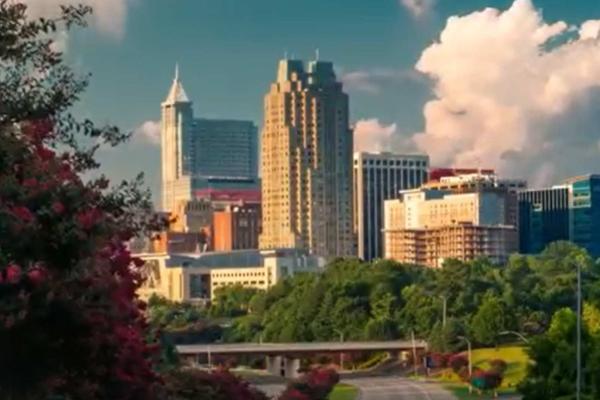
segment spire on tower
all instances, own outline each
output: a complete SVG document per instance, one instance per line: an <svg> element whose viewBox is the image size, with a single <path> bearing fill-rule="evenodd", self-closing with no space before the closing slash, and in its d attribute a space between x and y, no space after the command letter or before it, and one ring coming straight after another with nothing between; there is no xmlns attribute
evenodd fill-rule
<svg viewBox="0 0 600 400"><path fill-rule="evenodd" d="M168 95L163 104L187 103L190 102L180 80L179 65L180 64L176 63L175 68L175 73L173 82Z"/></svg>

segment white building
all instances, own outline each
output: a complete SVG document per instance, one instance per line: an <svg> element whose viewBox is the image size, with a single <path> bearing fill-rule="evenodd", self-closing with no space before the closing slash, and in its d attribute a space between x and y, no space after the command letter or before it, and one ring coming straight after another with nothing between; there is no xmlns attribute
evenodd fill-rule
<svg viewBox="0 0 600 400"><path fill-rule="evenodd" d="M303 251L295 249L274 249L272 250L242 250L226 252L216 252L177 254L140 254L139 256L146 261L145 270L147 277L145 284L138 292L141 298L147 298L154 293L173 301L183 302L192 301L207 301L213 298L216 290L222 287L237 285L265 290L287 277L300 273L314 273L321 272L325 267L325 259L309 255Z"/></svg>

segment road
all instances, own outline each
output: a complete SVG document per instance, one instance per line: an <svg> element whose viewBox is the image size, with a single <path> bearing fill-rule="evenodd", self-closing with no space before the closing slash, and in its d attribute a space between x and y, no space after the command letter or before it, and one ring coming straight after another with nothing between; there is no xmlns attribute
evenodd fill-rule
<svg viewBox="0 0 600 400"><path fill-rule="evenodd" d="M357 378L345 379L341 382L347 383L356 387L360 390L360 395L359 400L431 400L454 400L455 398L452 394L442 388L438 385L431 383L425 383L398 377L367 377L363 378ZM257 387L270 396L275 396L283 391L285 385L279 384L264 384Z"/></svg>
<svg viewBox="0 0 600 400"><path fill-rule="evenodd" d="M447 391L437 384L417 381L399 377L370 377L366 378L347 379L342 382L358 387L360 391L360 400L425 400L455 400L454 395Z"/></svg>

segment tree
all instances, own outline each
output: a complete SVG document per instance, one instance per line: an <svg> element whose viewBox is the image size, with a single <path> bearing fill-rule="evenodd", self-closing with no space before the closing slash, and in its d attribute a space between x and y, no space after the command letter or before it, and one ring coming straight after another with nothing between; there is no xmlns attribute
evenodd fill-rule
<svg viewBox="0 0 600 400"><path fill-rule="evenodd" d="M248 312L252 299L259 291L259 289L245 287L239 284L231 286L218 288L215 292L215 297L210 310L211 315L218 317L232 317L244 315Z"/></svg>
<svg viewBox="0 0 600 400"><path fill-rule="evenodd" d="M491 294L488 294L483 301L475 315L473 316L471 324L471 330L476 341L482 344L489 345L497 342L498 334L506 329L506 324L505 307L499 298Z"/></svg>
<svg viewBox="0 0 600 400"><path fill-rule="evenodd" d="M128 137L113 127L97 128L90 120L81 122L68 113L87 85L87 78L78 78L63 62L61 54L53 50L48 34L64 26L85 25L85 17L91 10L86 7L61 7L61 16L55 19L28 20L25 5L5 0L0 0L0 331L0 391L5 399L43 399L56 395L71 399L150 399L154 397L157 378L152 368L155 351L145 340L146 323L142 311L144 304L137 300L135 293L141 282L141 260L132 258L124 244L135 235L149 233L159 227L147 217L152 214L149 192L141 190L141 179L111 188L104 176L84 182L81 177L97 167L94 155L98 145L83 147L81 142L116 145Z"/></svg>
<svg viewBox="0 0 600 400"><path fill-rule="evenodd" d="M570 308L564 308L554 314L548 331L544 334L534 338L530 342L529 355L532 361L528 369L527 376L519 386L519 390L523 395L524 400L561 399L574 399L576 370L575 361L576 347L575 343L576 315ZM590 398L595 399L600 397L600 384L598 380L600 373L600 338L594 332L597 327L588 325L594 321L584 319L582 342L582 368L583 374L582 385L584 398ZM591 306L586 304L583 316L596 314L597 310L585 310Z"/></svg>

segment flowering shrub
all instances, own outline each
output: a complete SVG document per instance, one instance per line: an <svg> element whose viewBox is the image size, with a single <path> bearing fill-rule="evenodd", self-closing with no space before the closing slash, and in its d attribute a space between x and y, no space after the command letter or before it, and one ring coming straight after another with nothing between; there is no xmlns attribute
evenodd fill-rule
<svg viewBox="0 0 600 400"><path fill-rule="evenodd" d="M501 385L503 378L502 374L499 372L491 370L489 371L478 370L474 371L470 381L472 386L480 390L493 390L497 388Z"/></svg>
<svg viewBox="0 0 600 400"><path fill-rule="evenodd" d="M339 376L335 370L324 368L316 368L306 373L294 382L291 382L285 392L280 396L279 400L326 400L333 388L339 381Z"/></svg>
<svg viewBox="0 0 600 400"><path fill-rule="evenodd" d="M155 347L147 344L144 335L146 323L134 291L141 285L140 260L132 258L124 243L134 235L155 230L158 224L148 218L152 213L148 194L139 190L140 180L109 189L107 180L102 177L84 182L80 176L98 166L94 159L94 148L83 148L76 139L78 134L99 143L118 144L125 136L113 127L98 129L89 121L79 122L66 112L86 86L86 81L77 79L62 62L60 54L53 51L47 35L62 23L67 27L83 23L88 7L62 7L62 19L28 21L25 5L0 0L0 160L0 358L0 392L5 399L43 399L53 396L75 399L153 399L159 380L152 369Z"/></svg>
<svg viewBox="0 0 600 400"><path fill-rule="evenodd" d="M461 368L469 366L468 365L468 357L463 354L456 354L451 356L450 356L448 360L448 364L452 370L456 373L458 373L461 369Z"/></svg>
<svg viewBox="0 0 600 400"><path fill-rule="evenodd" d="M492 371L495 371L501 374L505 373L508 366L506 362L507 361L505 361L501 359L494 359L489 362Z"/></svg>
<svg viewBox="0 0 600 400"><path fill-rule="evenodd" d="M267 396L261 392L253 388L246 382L237 377L226 370L221 369L209 372L193 369L185 369L170 372L164 376L165 383L165 397L169 400L268 400Z"/></svg>

